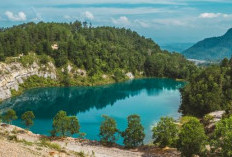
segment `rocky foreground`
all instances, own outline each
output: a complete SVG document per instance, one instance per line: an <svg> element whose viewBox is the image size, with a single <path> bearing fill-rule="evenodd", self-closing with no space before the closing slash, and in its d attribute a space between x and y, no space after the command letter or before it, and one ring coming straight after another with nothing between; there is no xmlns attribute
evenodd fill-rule
<svg viewBox="0 0 232 157"><path fill-rule="evenodd" d="M42 156L65 157L73 156L88 157L179 157L181 154L174 149L165 148L167 149L160 149L153 146L144 146L140 148L127 150L118 146L116 147L108 147L102 146L99 142L87 140L72 138L54 139L50 139L47 137L42 136L12 125L0 124L0 157L32 157Z"/></svg>

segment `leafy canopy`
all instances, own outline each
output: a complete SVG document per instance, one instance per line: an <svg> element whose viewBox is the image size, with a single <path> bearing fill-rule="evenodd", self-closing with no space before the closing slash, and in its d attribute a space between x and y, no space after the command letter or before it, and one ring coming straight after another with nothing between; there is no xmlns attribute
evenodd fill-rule
<svg viewBox="0 0 232 157"><path fill-rule="evenodd" d="M161 118L157 125L153 127L152 132L153 130L153 135L154 143L160 144L158 145L161 147L170 146L174 146L176 145L176 141L178 138L178 127L176 123L175 125L174 119L170 117L161 117Z"/></svg>
<svg viewBox="0 0 232 157"><path fill-rule="evenodd" d="M116 121L112 118L108 116L104 115L101 116L104 118L104 122L103 120L100 127L100 134L99 132L100 140L101 142L106 145L110 145L114 144L117 140L117 136L116 135L118 131Z"/></svg>
<svg viewBox="0 0 232 157"><path fill-rule="evenodd" d="M25 126L26 125L28 127L33 125L33 120L35 117L33 112L32 111L28 111L26 112L23 114L22 114L21 118Z"/></svg>
<svg viewBox="0 0 232 157"><path fill-rule="evenodd" d="M144 130L144 129L141 123L140 116L133 114L135 115L132 115L128 116L128 126L126 130L122 133L122 137L124 138L123 144L124 143L126 147L131 148L139 146L143 144L143 141L145 137Z"/></svg>

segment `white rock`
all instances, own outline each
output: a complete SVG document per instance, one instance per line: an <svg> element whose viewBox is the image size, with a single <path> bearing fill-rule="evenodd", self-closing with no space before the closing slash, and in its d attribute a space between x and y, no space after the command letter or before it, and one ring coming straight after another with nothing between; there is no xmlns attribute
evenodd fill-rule
<svg viewBox="0 0 232 157"><path fill-rule="evenodd" d="M127 75L126 76L130 79L134 79L134 75L130 72L129 72L125 74Z"/></svg>

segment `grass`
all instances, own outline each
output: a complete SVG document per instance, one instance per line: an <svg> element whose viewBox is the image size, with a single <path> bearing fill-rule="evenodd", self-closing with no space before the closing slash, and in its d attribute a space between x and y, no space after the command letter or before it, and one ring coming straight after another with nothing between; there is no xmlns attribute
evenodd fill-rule
<svg viewBox="0 0 232 157"><path fill-rule="evenodd" d="M19 141L28 146L32 146L33 144L33 142L26 141L25 139Z"/></svg>
<svg viewBox="0 0 232 157"><path fill-rule="evenodd" d="M54 149L58 151L62 151L61 146L58 144L50 142L49 140L45 138L41 138L39 144L41 146L47 147L53 149Z"/></svg>
<svg viewBox="0 0 232 157"><path fill-rule="evenodd" d="M13 141L18 141L17 136L15 135L9 135L7 138L8 140Z"/></svg>

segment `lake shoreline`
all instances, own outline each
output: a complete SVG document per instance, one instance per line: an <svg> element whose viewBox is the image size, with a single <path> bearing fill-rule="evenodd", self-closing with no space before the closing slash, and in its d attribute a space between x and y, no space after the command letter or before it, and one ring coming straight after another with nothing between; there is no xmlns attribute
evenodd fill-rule
<svg viewBox="0 0 232 157"><path fill-rule="evenodd" d="M20 89L19 87L19 90L14 92L15 93L12 93L11 97L8 98L3 100L0 99L0 105L5 101L14 97L15 97L19 96L32 89L48 88L57 87L68 87L66 88L73 87L98 87L107 85L111 85L119 83L123 83L129 81L144 79L169 79L174 80L178 82L186 82L186 80L182 79L175 78L159 77L136 77L132 79L128 79L130 78L117 82L115 81L100 83L99 85L98 83L90 85L90 84L88 85L84 84L72 85L68 86L58 85L52 86L48 85L39 87L34 87L22 89L22 88Z"/></svg>
<svg viewBox="0 0 232 157"><path fill-rule="evenodd" d="M1 123L0 128L0 132L1 134L5 133L5 137L6 132L8 133L7 137L14 135L15 135L18 141L19 144L21 142L20 141L24 143L30 143L31 145L35 145L42 137L45 138L49 139L50 142L55 144L60 145L61 149L60 151L55 151L57 153L62 152L62 151L67 153L78 152L82 152L87 155L89 155L93 154L97 157L109 156L114 157L130 156L131 157L149 156L172 157L178 157L181 155L180 154L176 149L172 148L165 148L163 149L152 146L141 146L140 148L132 149L126 149L121 146L107 147L100 144L99 142L85 139L81 139L68 137L64 138L56 139L51 139L49 137L37 134L32 133L32 132L13 125L8 125ZM0 155L1 153L4 150L0 150ZM50 150L48 151L53 151L54 152L54 150ZM51 153L49 152L44 152L47 153Z"/></svg>

